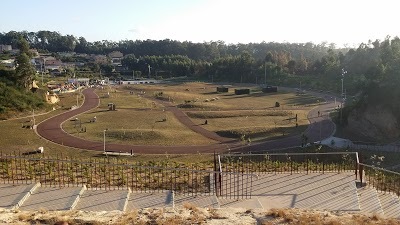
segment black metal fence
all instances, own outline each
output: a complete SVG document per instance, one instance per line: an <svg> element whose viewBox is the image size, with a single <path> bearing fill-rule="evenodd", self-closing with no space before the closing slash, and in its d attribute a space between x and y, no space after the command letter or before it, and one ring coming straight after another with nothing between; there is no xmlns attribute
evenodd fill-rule
<svg viewBox="0 0 400 225"><path fill-rule="evenodd" d="M208 170L194 166L190 168L182 168L176 164L172 167L162 166L154 166L133 164L120 160L112 160L104 159L84 161L75 160L68 158L58 158L30 156L0 155L0 182L16 184L40 182L42 185L59 187L80 186L84 185L90 189L129 189L139 192L159 192L170 190L180 194L191 195L203 194L210 195L215 195L228 198L250 198L253 174L227 172ZM214 179L220 177L225 179ZM223 191L220 187L224 187Z"/></svg>
<svg viewBox="0 0 400 225"><path fill-rule="evenodd" d="M219 156L221 170L238 173L257 173L261 174L266 173L314 173L337 172L353 171L357 174L358 166L357 168L358 156L357 152L336 152L332 153L277 153L255 154L224 154Z"/></svg>
<svg viewBox="0 0 400 225"><path fill-rule="evenodd" d="M359 163L360 177L361 184L365 182L368 185L372 186L379 191L387 192L395 194L400 197L400 173L399 173L370 165Z"/></svg>

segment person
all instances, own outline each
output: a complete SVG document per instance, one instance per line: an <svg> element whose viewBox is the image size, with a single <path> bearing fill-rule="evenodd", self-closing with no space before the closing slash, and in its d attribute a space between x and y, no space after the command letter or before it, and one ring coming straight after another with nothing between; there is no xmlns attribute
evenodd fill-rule
<svg viewBox="0 0 400 225"><path fill-rule="evenodd" d="M320 111L318 111L318 118L320 115Z"/></svg>
<svg viewBox="0 0 400 225"><path fill-rule="evenodd" d="M208 121L206 119L204 124L207 125L208 123Z"/></svg>

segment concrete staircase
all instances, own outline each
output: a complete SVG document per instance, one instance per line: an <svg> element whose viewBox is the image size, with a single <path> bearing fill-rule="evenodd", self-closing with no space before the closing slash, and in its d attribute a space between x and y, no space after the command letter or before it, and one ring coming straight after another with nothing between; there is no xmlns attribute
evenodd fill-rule
<svg viewBox="0 0 400 225"><path fill-rule="evenodd" d="M259 208L263 209L280 208L298 208L334 211L359 212L372 215L376 214L392 218L400 218L400 199L393 194L381 192L369 186L357 188L354 173L313 173L309 174L260 174L257 180L253 180L252 193L252 199L236 199L228 197L217 197L213 195L200 194L194 195L185 195L169 191L143 192L134 192L127 190L86 189L86 187L49 187L38 184L0 184L0 208L28 210L37 210L41 209L52 210L114 211L129 211L140 208L169 207L192 205L197 207L218 208L224 207L241 208ZM228 184L225 188L229 188Z"/></svg>
<svg viewBox="0 0 400 225"><path fill-rule="evenodd" d="M379 191L369 186L366 186L358 189L358 194L360 201L360 208L363 213L370 214L375 214L390 218L396 218L400 219L400 198L395 195L391 193Z"/></svg>

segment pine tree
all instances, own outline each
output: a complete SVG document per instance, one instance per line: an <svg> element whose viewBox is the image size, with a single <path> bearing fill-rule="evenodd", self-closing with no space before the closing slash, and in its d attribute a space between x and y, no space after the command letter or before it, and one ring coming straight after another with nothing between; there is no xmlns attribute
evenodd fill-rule
<svg viewBox="0 0 400 225"><path fill-rule="evenodd" d="M20 54L17 56L16 61L17 65L16 70L16 78L18 85L27 89L28 89L30 84L32 84L32 82L35 76L35 70L30 61L29 45L28 43L25 39L21 38L20 37L19 44Z"/></svg>

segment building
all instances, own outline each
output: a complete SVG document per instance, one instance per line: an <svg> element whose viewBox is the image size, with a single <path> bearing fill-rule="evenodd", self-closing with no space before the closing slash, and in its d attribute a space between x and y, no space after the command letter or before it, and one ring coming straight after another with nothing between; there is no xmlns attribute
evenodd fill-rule
<svg viewBox="0 0 400 225"><path fill-rule="evenodd" d="M111 61L112 65L117 66L122 66L123 53L122 53L118 51L114 51L108 54L110 55L108 55L111 59Z"/></svg>
<svg viewBox="0 0 400 225"><path fill-rule="evenodd" d="M12 50L12 46L10 45L0 45L0 53L4 52L5 51L11 51Z"/></svg>
<svg viewBox="0 0 400 225"><path fill-rule="evenodd" d="M53 59L55 60L51 59L53 60L45 60L44 62L44 66L45 70L53 70L57 69L58 70L60 69L62 65L62 61L61 60Z"/></svg>
<svg viewBox="0 0 400 225"><path fill-rule="evenodd" d="M15 69L15 64L14 59L9 59L7 60L0 60L0 64L4 65L6 67L10 68Z"/></svg>
<svg viewBox="0 0 400 225"><path fill-rule="evenodd" d="M102 55L94 55L93 54L92 59L95 63L102 64L108 64L109 62L109 61L107 57L108 56Z"/></svg>

